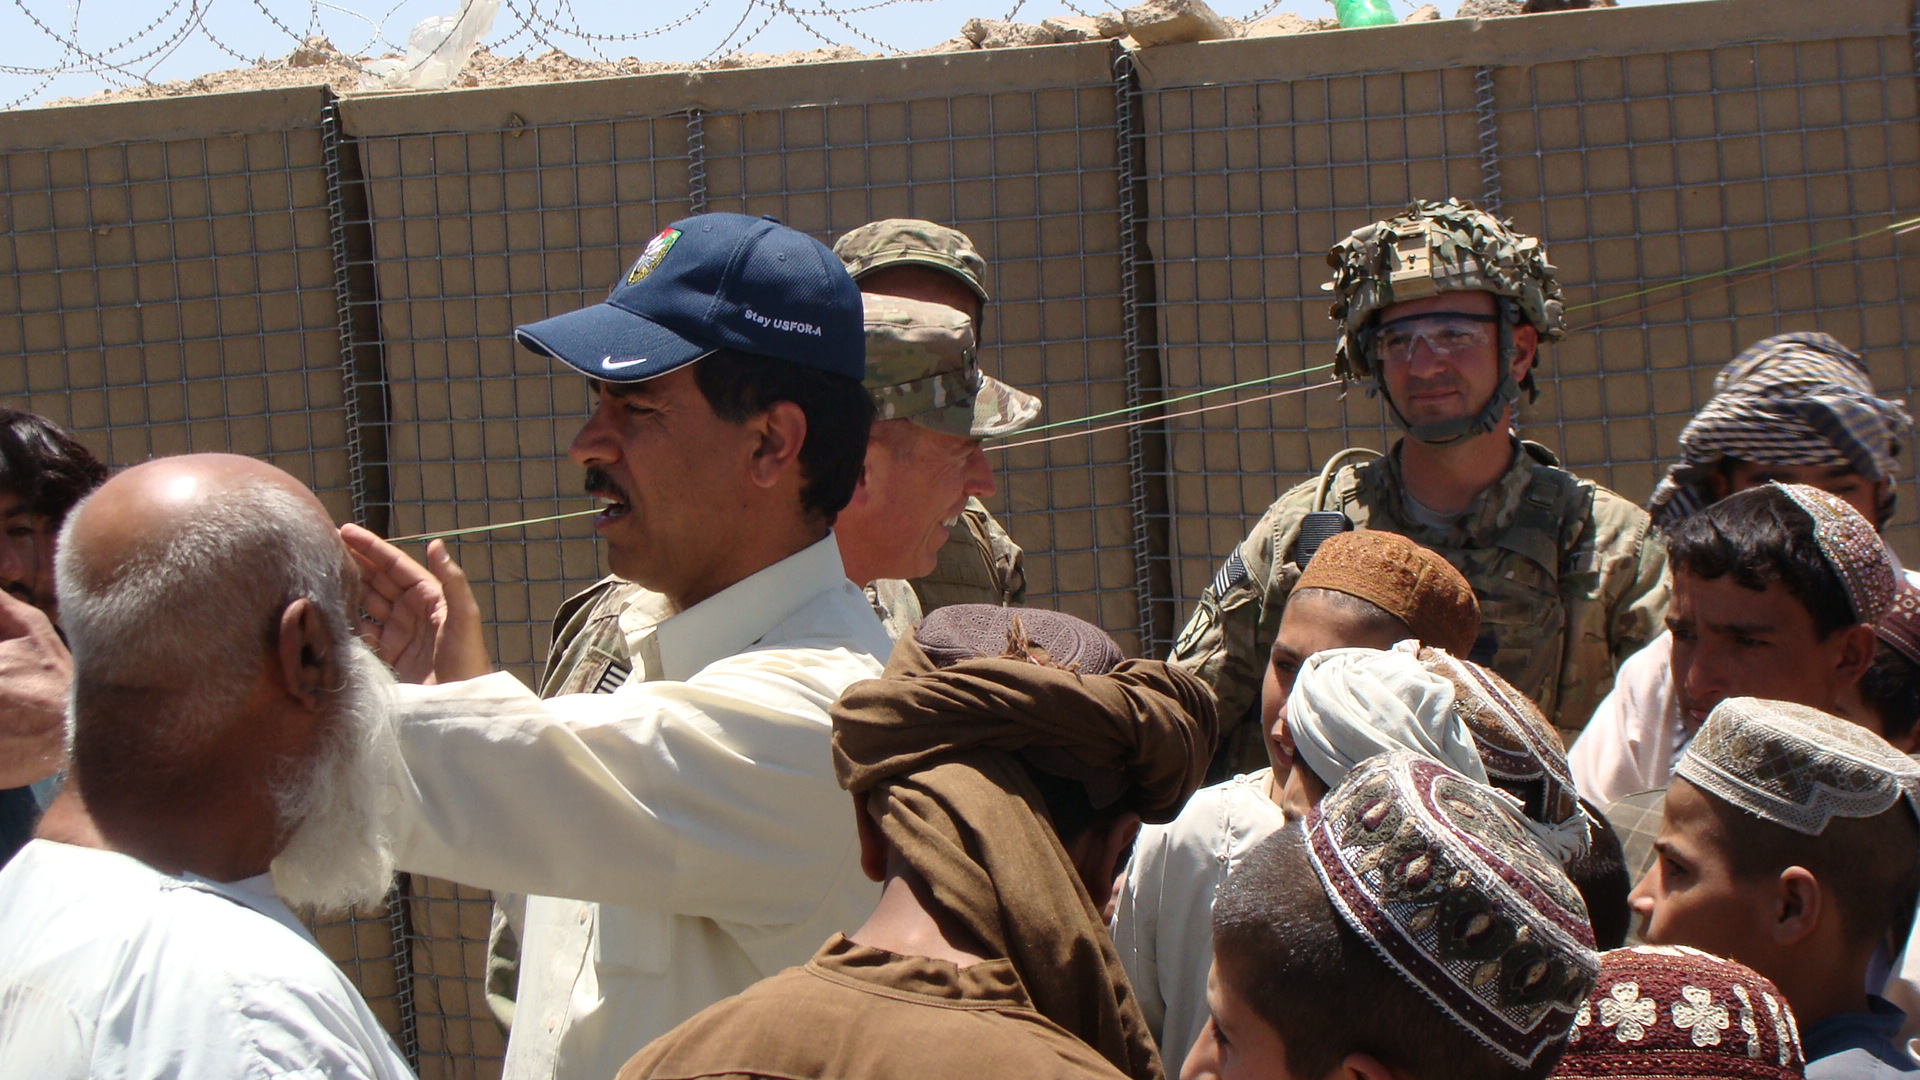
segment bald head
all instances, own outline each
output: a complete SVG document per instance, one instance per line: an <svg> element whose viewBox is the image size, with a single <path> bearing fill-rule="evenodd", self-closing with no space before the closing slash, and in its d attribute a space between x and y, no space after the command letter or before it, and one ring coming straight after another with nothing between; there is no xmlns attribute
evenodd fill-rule
<svg viewBox="0 0 1920 1080"><path fill-rule="evenodd" d="M347 590L352 582L343 547L319 501L293 477L263 462L231 455L191 455L151 461L114 476L71 514L64 528L56 565L58 592L75 665L73 711L75 772L90 791L109 779L120 791L189 789L208 780L204 771L234 753L226 737L245 720L262 740L273 738L271 718L303 706L282 669L301 658L280 656L291 632L327 643L351 639Z"/></svg>

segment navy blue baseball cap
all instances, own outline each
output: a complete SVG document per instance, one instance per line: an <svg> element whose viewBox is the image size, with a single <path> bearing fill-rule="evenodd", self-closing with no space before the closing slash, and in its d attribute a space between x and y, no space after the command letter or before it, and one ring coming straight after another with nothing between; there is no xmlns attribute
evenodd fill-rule
<svg viewBox="0 0 1920 1080"><path fill-rule="evenodd" d="M865 331L862 295L837 256L821 242L770 219L711 212L678 221L653 238L603 303L516 328L515 338L530 350L562 361L593 378L618 383L644 382L723 348L784 360L858 381L865 373Z"/></svg>

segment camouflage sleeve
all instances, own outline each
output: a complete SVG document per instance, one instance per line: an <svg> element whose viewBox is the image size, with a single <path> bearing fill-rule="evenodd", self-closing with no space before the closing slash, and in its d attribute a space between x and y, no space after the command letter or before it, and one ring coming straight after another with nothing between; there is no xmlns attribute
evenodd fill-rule
<svg viewBox="0 0 1920 1080"><path fill-rule="evenodd" d="M1589 583L1568 596L1569 639L1560 682L1556 725L1569 746L1586 724L1595 708L1612 687L1620 664L1660 634L1670 593L1665 548L1644 511L1604 488L1597 490L1590 521L1596 538L1592 551L1579 557L1591 564L1571 568L1574 573L1584 575Z"/></svg>
<svg viewBox="0 0 1920 1080"><path fill-rule="evenodd" d="M1268 659L1287 595L1298 572L1290 563L1276 565L1275 552L1290 550L1305 510L1289 494L1269 508L1241 543L1229 554L1202 595L1176 642L1168 661L1196 675L1211 686L1218 697L1223 735L1257 705Z"/></svg>
<svg viewBox="0 0 1920 1080"><path fill-rule="evenodd" d="M910 582L923 612L958 603L1022 604L1026 589L1021 550L977 498L969 498L960 520L938 552L935 570Z"/></svg>

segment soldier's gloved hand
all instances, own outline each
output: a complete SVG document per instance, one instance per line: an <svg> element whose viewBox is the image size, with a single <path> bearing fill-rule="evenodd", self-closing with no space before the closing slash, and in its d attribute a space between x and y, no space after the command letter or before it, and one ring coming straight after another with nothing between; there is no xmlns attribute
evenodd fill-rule
<svg viewBox="0 0 1920 1080"><path fill-rule="evenodd" d="M20 787L52 775L65 760L65 716L72 678L71 655L42 611L0 590L0 788Z"/></svg>
<svg viewBox="0 0 1920 1080"><path fill-rule="evenodd" d="M363 583L361 603L368 617L362 620L361 635L403 682L428 683L457 681L491 673L494 668L485 643L478 606L463 570L448 555L442 540L429 543L427 567L365 528L348 524L341 526L342 539L362 570Z"/></svg>

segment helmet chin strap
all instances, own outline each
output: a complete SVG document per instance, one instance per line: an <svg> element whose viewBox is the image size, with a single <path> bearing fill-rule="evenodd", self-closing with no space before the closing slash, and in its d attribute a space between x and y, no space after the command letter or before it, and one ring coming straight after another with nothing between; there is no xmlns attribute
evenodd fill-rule
<svg viewBox="0 0 1920 1080"><path fill-rule="evenodd" d="M1447 445L1496 430L1508 408L1517 401L1521 387L1511 374L1516 348L1510 324L1504 319L1498 325L1498 355L1501 361L1502 379L1480 411L1472 416L1419 424L1409 423L1387 392L1379 364L1375 364L1375 388L1384 400L1397 425L1414 440L1431 445Z"/></svg>

